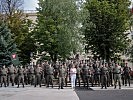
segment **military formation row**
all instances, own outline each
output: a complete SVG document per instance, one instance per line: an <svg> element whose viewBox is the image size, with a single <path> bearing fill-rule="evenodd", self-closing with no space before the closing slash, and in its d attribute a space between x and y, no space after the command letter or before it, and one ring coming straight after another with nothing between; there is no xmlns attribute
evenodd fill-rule
<svg viewBox="0 0 133 100"><path fill-rule="evenodd" d="M0 79L1 87L3 86L3 82L5 87L10 85L9 84L11 83L13 87L15 84L18 85L18 89L21 82L23 87L26 85L30 84L35 86L35 88L38 84L41 88L42 84L42 83L46 85L46 87L49 87L50 84L53 88L53 84L54 86L53 80L56 79L58 80L59 89L63 89L64 86L67 85L68 82L71 82L72 88L76 88L74 87L78 85L79 87L81 86L81 82L83 82L84 87L85 87L89 88L91 83L91 86L97 85L102 87L101 88L105 87L107 90L107 87L111 86L115 86L113 87L116 88L118 82L119 88L120 89L121 89L121 85L125 85L126 86L128 81L129 87L130 85L130 81L131 75L130 77L131 68L127 66L127 62L126 64L125 62L123 66L120 66L119 64L111 62L112 63L101 63L98 61L91 62L77 61L79 62L73 61L65 63L58 62L53 64L52 63L48 63L48 61L44 61L46 62L32 66L22 67L24 66L16 67L15 67L12 65L8 67L4 66L1 68L0 69Z"/></svg>

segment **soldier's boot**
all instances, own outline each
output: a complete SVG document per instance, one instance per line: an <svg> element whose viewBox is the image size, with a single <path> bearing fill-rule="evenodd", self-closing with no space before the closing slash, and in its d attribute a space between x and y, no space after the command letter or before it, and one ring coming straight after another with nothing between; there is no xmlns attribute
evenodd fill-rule
<svg viewBox="0 0 133 100"><path fill-rule="evenodd" d="M63 83L61 86L61 89L65 89L63 87Z"/></svg>
<svg viewBox="0 0 133 100"><path fill-rule="evenodd" d="M105 85L105 89L107 89L107 85Z"/></svg>
<svg viewBox="0 0 133 100"><path fill-rule="evenodd" d="M6 87L6 83L4 83L4 87Z"/></svg>
<svg viewBox="0 0 133 100"><path fill-rule="evenodd" d="M114 86L114 89L116 89L116 83Z"/></svg>
<svg viewBox="0 0 133 100"><path fill-rule="evenodd" d="M12 83L12 86L14 86L14 83Z"/></svg>
<svg viewBox="0 0 133 100"><path fill-rule="evenodd" d="M7 83L7 88L9 85L9 83Z"/></svg>
<svg viewBox="0 0 133 100"><path fill-rule="evenodd" d="M2 84L1 82L1 86L2 88Z"/></svg>
<svg viewBox="0 0 133 100"><path fill-rule="evenodd" d="M121 89L121 85L119 81L119 89Z"/></svg>
<svg viewBox="0 0 133 100"><path fill-rule="evenodd" d="M24 89L24 85L23 83L23 87Z"/></svg>
<svg viewBox="0 0 133 100"><path fill-rule="evenodd" d="M60 86L57 88L60 89Z"/></svg>
<svg viewBox="0 0 133 100"><path fill-rule="evenodd" d="M42 86L40 83L40 88Z"/></svg>
<svg viewBox="0 0 133 100"><path fill-rule="evenodd" d="M101 84L101 88L102 90L104 86L102 85L104 84Z"/></svg>
<svg viewBox="0 0 133 100"><path fill-rule="evenodd" d="M19 87L19 83L17 87L18 89Z"/></svg>

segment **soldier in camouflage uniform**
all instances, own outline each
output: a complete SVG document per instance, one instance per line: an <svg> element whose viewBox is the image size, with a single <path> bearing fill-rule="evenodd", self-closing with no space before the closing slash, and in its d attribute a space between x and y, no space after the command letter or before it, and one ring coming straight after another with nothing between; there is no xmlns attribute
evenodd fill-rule
<svg viewBox="0 0 133 100"><path fill-rule="evenodd" d="M50 83L52 86L53 89L53 81L54 75L53 77L54 73L54 69L50 64L49 67L48 65L46 69L47 79L47 86L45 87L49 87Z"/></svg>
<svg viewBox="0 0 133 100"><path fill-rule="evenodd" d="M45 85L47 85L47 74L46 70L49 66L48 61L45 61L42 67L43 67L43 75L45 76L43 76L45 80Z"/></svg>
<svg viewBox="0 0 133 100"><path fill-rule="evenodd" d="M77 71L76 76L76 86L78 81L79 87L80 87L81 74L81 69L79 65L77 65L76 68Z"/></svg>
<svg viewBox="0 0 133 100"><path fill-rule="evenodd" d="M125 82L124 81L126 87L127 85L127 80L130 87L130 76L131 78L130 74L131 68L129 67L128 66L126 62L124 69L123 67L123 71Z"/></svg>
<svg viewBox="0 0 133 100"><path fill-rule="evenodd" d="M82 69L83 77L84 88L85 87L87 83L87 88L89 88L90 75L90 71L88 66L86 65L88 64L84 64Z"/></svg>
<svg viewBox="0 0 133 100"><path fill-rule="evenodd" d="M34 84L35 88L38 83L41 88L41 77L42 69L39 64L38 64L36 68L35 69L35 86Z"/></svg>
<svg viewBox="0 0 133 100"><path fill-rule="evenodd" d="M101 88L102 90L104 86L106 90L107 88L107 72L108 70L106 66L105 65L104 63L103 66L102 66L100 71L101 75Z"/></svg>
<svg viewBox="0 0 133 100"><path fill-rule="evenodd" d="M1 78L0 80L1 80L0 84L1 82L1 88L3 84L3 82L5 87L6 87L7 79L7 69L5 68L5 64L0 70L0 74Z"/></svg>
<svg viewBox="0 0 133 100"><path fill-rule="evenodd" d="M24 82L27 86L28 82L28 71L27 66L24 66Z"/></svg>
<svg viewBox="0 0 133 100"><path fill-rule="evenodd" d="M20 68L18 68L18 87L17 87L18 89L21 81L24 89L24 71L23 66L20 66Z"/></svg>
<svg viewBox="0 0 133 100"><path fill-rule="evenodd" d="M97 63L95 67L94 68L94 81L96 85L97 83L99 87L100 85L100 64Z"/></svg>
<svg viewBox="0 0 133 100"><path fill-rule="evenodd" d="M109 75L109 79L108 80L109 86L113 86L113 65L110 63L108 67Z"/></svg>
<svg viewBox="0 0 133 100"><path fill-rule="evenodd" d="M15 72L15 69L13 65L9 66L11 67L8 67L8 74L7 85L8 87L10 82L11 82L13 87L14 85L15 74L14 76Z"/></svg>
<svg viewBox="0 0 133 100"><path fill-rule="evenodd" d="M66 70L62 64L61 64L58 70L59 83L59 89L63 89L65 81L66 71Z"/></svg>
<svg viewBox="0 0 133 100"><path fill-rule="evenodd" d="M30 67L28 73L29 71L29 82L32 86L34 84L35 80L35 70L33 66Z"/></svg>
<svg viewBox="0 0 133 100"><path fill-rule="evenodd" d="M117 82L118 82L119 88L120 90L121 88L121 66L120 66L117 64L115 64L115 66L113 70L114 76L114 89L116 89Z"/></svg>

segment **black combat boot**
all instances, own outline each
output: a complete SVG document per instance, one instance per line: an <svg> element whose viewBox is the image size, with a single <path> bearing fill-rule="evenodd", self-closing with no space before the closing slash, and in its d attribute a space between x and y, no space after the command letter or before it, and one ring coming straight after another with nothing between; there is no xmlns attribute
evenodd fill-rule
<svg viewBox="0 0 133 100"><path fill-rule="evenodd" d="M19 84L18 87L16 88L19 88Z"/></svg>
<svg viewBox="0 0 133 100"><path fill-rule="evenodd" d="M24 89L24 85L23 83L23 87Z"/></svg>

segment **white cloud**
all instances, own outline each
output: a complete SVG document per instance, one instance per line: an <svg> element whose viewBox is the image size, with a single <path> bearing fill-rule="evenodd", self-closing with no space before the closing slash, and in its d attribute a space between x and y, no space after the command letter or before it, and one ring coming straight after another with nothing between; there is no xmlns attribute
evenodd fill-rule
<svg viewBox="0 0 133 100"><path fill-rule="evenodd" d="M38 7L38 3L37 5L38 1L39 0L24 0L24 10L36 10L36 7Z"/></svg>

